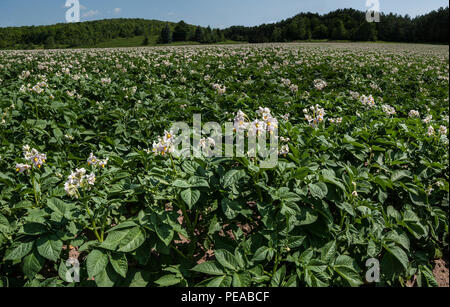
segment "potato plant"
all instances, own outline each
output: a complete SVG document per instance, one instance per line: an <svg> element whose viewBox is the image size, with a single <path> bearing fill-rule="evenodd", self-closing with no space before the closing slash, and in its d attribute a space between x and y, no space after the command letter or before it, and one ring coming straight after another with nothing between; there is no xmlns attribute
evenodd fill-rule
<svg viewBox="0 0 450 307"><path fill-rule="evenodd" d="M405 286L409 281L418 286L436 286L431 261L448 255L448 167L449 52L445 46L362 44L269 44L271 45L46 51L0 51L0 285L5 287L58 286L124 286L293 287L368 286L366 260L374 258L381 264L379 286ZM257 118L259 107L267 107L277 120L279 139L279 159L275 168L260 168L258 159L247 157L175 157L157 137L168 136L172 122L182 121L192 125L194 114L201 114L203 122L234 122L239 110L250 119Z"/></svg>

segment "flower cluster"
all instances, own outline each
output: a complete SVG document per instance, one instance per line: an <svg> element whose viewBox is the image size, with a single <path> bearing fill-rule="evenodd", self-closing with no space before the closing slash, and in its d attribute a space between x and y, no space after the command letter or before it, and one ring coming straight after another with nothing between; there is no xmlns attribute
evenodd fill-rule
<svg viewBox="0 0 450 307"><path fill-rule="evenodd" d="M204 149L208 149L212 147L215 147L216 144L214 139L210 137L206 138L202 138L199 143L201 148Z"/></svg>
<svg viewBox="0 0 450 307"><path fill-rule="evenodd" d="M368 97L364 95L363 94L360 98L361 103L366 106L370 107L374 107L375 105L375 101L373 97L371 96L373 95L368 96Z"/></svg>
<svg viewBox="0 0 450 307"><path fill-rule="evenodd" d="M341 124L343 119L344 118L341 117L337 118L332 118L328 119L329 122L333 124Z"/></svg>
<svg viewBox="0 0 450 307"><path fill-rule="evenodd" d="M109 78L101 78L101 83L105 85L107 85L111 84L111 79Z"/></svg>
<svg viewBox="0 0 450 307"><path fill-rule="evenodd" d="M426 135L430 137L431 136L435 135L435 131L433 127L431 126L429 126Z"/></svg>
<svg viewBox="0 0 450 307"><path fill-rule="evenodd" d="M23 80L28 78L31 74L30 71L22 71L21 75L18 77Z"/></svg>
<svg viewBox="0 0 450 307"><path fill-rule="evenodd" d="M218 84L213 84L212 87L217 91L219 95L225 94L226 90L226 87L224 86L222 86Z"/></svg>
<svg viewBox="0 0 450 307"><path fill-rule="evenodd" d="M279 155L282 155L286 157L286 155L290 152L288 144L283 144L278 152ZM281 142L285 143L289 143L290 142L290 138L286 138L281 136L280 138L279 138Z"/></svg>
<svg viewBox="0 0 450 307"><path fill-rule="evenodd" d="M305 114L305 118L311 126L315 128L318 124L322 123L325 119L324 117L326 113L324 109L322 108L317 104L315 106L311 106L309 110L313 113L311 114L310 115L308 109L304 109L303 112Z"/></svg>
<svg viewBox="0 0 450 307"><path fill-rule="evenodd" d="M292 93L294 93L298 92L298 86L294 84L291 84L289 88Z"/></svg>
<svg viewBox="0 0 450 307"><path fill-rule="evenodd" d="M82 168L80 169L76 169L76 171L71 173L64 185L64 188L68 196L78 199L80 195L78 189L83 188L90 190L93 185L95 185L96 177L94 173L89 174L91 175L86 175L86 169Z"/></svg>
<svg viewBox="0 0 450 307"><path fill-rule="evenodd" d="M41 81L32 87L31 88L31 84L27 84L27 86L23 85L21 87L19 90L21 93L32 92L37 94L41 94L45 90L43 89L48 88L48 84L44 81Z"/></svg>
<svg viewBox="0 0 450 307"><path fill-rule="evenodd" d="M285 144L286 145L282 145L280 150L279 151L279 155L281 155L286 156L289 152L289 145Z"/></svg>
<svg viewBox="0 0 450 307"><path fill-rule="evenodd" d="M260 107L256 112L261 118L250 122L245 121L249 118L240 109L234 119L234 131L241 131L248 130L248 135L253 136L258 135L263 132L267 131L272 135L278 127L278 120L271 115L271 110L268 108L264 108Z"/></svg>
<svg viewBox="0 0 450 307"><path fill-rule="evenodd" d="M32 168L32 165L37 168L41 168L42 165L46 162L47 158L46 154L42 153L40 153L35 149L30 149L29 145L25 145L24 147L23 145L23 152L25 160L31 162L31 166L30 164L16 164L16 171L21 173Z"/></svg>
<svg viewBox="0 0 450 307"><path fill-rule="evenodd" d="M447 127L442 125L439 127L439 133L443 135L446 135L447 133Z"/></svg>
<svg viewBox="0 0 450 307"><path fill-rule="evenodd" d="M350 91L349 93L352 98L356 100L359 100L360 96L361 95L357 92L354 92L350 90Z"/></svg>
<svg viewBox="0 0 450 307"><path fill-rule="evenodd" d="M385 114L389 116L391 115L395 115L396 113L396 109L389 105L382 105L382 109Z"/></svg>
<svg viewBox="0 0 450 307"><path fill-rule="evenodd" d="M245 113L240 110L237 113L237 114L234 119L234 128L235 132L242 131L246 130L248 126L248 122L246 121L248 118Z"/></svg>
<svg viewBox="0 0 450 307"><path fill-rule="evenodd" d="M165 131L163 137L159 137L157 143L155 142L153 143L153 147L152 151L155 155L159 155L163 156L167 154L168 153L173 153L174 149L174 141L175 139L172 131L168 132L169 131Z"/></svg>
<svg viewBox="0 0 450 307"><path fill-rule="evenodd" d="M416 117L420 117L420 113L416 110L410 110L409 114L407 115L411 118Z"/></svg>
<svg viewBox="0 0 450 307"><path fill-rule="evenodd" d="M95 156L92 154L94 153L90 153L90 155L88 159L87 160L88 165L97 166L97 165L103 168L106 166L109 160L109 158L103 159L105 160L100 160Z"/></svg>
<svg viewBox="0 0 450 307"><path fill-rule="evenodd" d="M423 118L423 122L427 124L429 124L432 120L433 116L432 118L432 115L428 115L424 120Z"/></svg>
<svg viewBox="0 0 450 307"><path fill-rule="evenodd" d="M327 86L327 82L323 81L325 80L320 79L316 79L315 81L314 79L314 86L318 91L322 90Z"/></svg>
<svg viewBox="0 0 450 307"><path fill-rule="evenodd" d="M16 171L20 173L22 173L26 171L31 169L31 165L25 164L16 164Z"/></svg>
<svg viewBox="0 0 450 307"><path fill-rule="evenodd" d="M285 78L281 78L281 81L284 86L289 87L291 84L291 80Z"/></svg>

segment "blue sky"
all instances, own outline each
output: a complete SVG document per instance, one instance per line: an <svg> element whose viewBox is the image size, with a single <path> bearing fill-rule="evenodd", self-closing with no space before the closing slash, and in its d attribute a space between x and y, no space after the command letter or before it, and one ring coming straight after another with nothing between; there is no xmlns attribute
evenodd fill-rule
<svg viewBox="0 0 450 307"><path fill-rule="evenodd" d="M233 25L243 25L250 26L274 22L293 16L300 12L310 12L325 13L340 8L353 8L365 11L366 0L79 0L81 7L81 21L111 18L136 18L155 19L169 21L176 21L183 20L191 24L221 28ZM0 27L30 25L44 25L65 22L65 0L0 0ZM413 17L423 14L435 9L448 6L450 2L443 0L379 0L381 12L392 12L403 15L408 14Z"/></svg>

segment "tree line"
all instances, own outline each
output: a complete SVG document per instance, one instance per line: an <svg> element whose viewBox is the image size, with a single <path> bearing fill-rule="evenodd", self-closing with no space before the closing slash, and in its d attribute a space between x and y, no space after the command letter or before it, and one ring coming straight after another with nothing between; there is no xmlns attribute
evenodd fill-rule
<svg viewBox="0 0 450 307"><path fill-rule="evenodd" d="M334 40L375 41L444 43L448 44L449 16L449 7L433 11L425 15L412 18L407 15L403 16L395 14L381 14L379 23L370 23L366 21L366 12L350 9L341 9L323 15L312 13L302 13L288 19L272 24L263 24L255 27L233 26L222 30L190 25L182 21L175 23L154 20L134 19L113 19L75 23L58 24L49 26L33 26L0 28L0 49L31 49L40 47L49 48L61 48L88 47L117 38L129 38L139 36L144 37L141 45L149 45L151 37L157 37L157 42L163 44L180 41L193 41L201 43L214 43L229 40L254 43L277 42L290 42L300 40Z"/></svg>
<svg viewBox="0 0 450 307"><path fill-rule="evenodd" d="M403 16L395 14L380 14L380 22L370 23L366 21L366 12L350 9L340 9L324 15L309 13L302 13L283 21L273 24L265 24L254 27L234 26L224 30L226 39L238 41L246 41L252 43L277 42L287 42L299 40L308 40L312 39L319 40L325 39L331 40L373 41L378 40L396 42L409 42L448 43L449 19L449 7L433 11L425 15L412 18L407 15Z"/></svg>
<svg viewBox="0 0 450 307"><path fill-rule="evenodd" d="M219 29L213 29L209 26L205 28L199 26L193 27L187 24L183 21L181 21L174 26L173 31L169 25L170 24L166 24L161 31L158 41L158 43L166 44L173 42L193 41L201 43L215 43L220 42L225 40L225 37L223 31Z"/></svg>

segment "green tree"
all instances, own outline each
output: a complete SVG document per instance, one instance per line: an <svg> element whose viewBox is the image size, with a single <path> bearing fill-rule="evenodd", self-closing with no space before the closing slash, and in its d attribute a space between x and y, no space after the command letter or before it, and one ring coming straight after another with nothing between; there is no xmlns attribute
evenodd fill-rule
<svg viewBox="0 0 450 307"><path fill-rule="evenodd" d="M331 32L331 39L338 40L342 40L347 39L347 33L344 24L342 20L339 19L334 22L333 28Z"/></svg>
<svg viewBox="0 0 450 307"><path fill-rule="evenodd" d="M194 39L196 42L203 43L204 41L204 34L203 30L199 25L196 29L194 37Z"/></svg>
<svg viewBox="0 0 450 307"><path fill-rule="evenodd" d="M359 28L356 35L357 40L364 41L376 41L377 39L377 34L375 26L375 23L363 22Z"/></svg>
<svg viewBox="0 0 450 307"><path fill-rule="evenodd" d="M171 43L172 41L172 33L170 28L168 24L166 24L161 31L159 39L159 43L166 44Z"/></svg>
<svg viewBox="0 0 450 307"><path fill-rule="evenodd" d="M287 35L288 39L292 41L300 38L299 32L299 28L298 24L294 19L288 26L287 31Z"/></svg>
<svg viewBox="0 0 450 307"><path fill-rule="evenodd" d="M275 27L272 33L272 41L277 42L282 42L283 40L282 33L282 29L279 27Z"/></svg>
<svg viewBox="0 0 450 307"><path fill-rule="evenodd" d="M180 21L176 26L173 33L173 41L186 41L189 30L188 26L184 21Z"/></svg>
<svg viewBox="0 0 450 307"><path fill-rule="evenodd" d="M318 39L324 39L328 38L328 28L323 24L319 24L319 25L315 27L312 34L313 38Z"/></svg>
<svg viewBox="0 0 450 307"><path fill-rule="evenodd" d="M55 47L55 42L53 37L52 36L48 36L50 37L47 37L44 43L44 48L47 49L51 49Z"/></svg>

